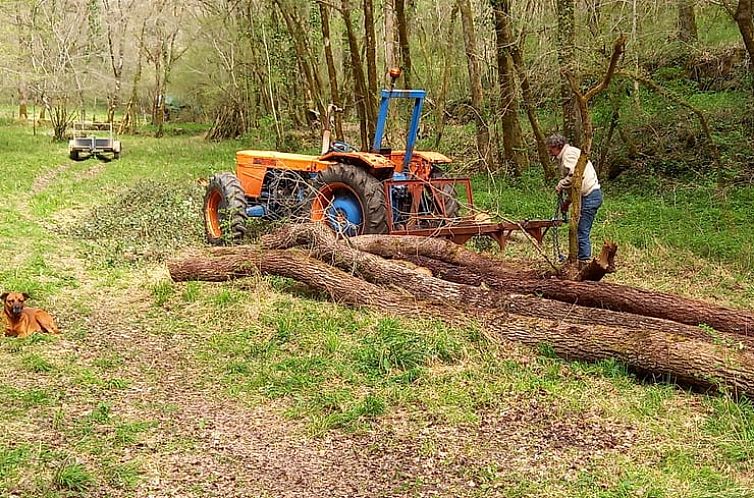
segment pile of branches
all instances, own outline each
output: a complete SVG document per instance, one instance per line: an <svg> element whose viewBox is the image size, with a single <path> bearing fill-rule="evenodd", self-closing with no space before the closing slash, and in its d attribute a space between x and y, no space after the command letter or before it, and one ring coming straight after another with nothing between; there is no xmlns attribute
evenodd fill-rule
<svg viewBox="0 0 754 498"><path fill-rule="evenodd" d="M207 255L168 263L173 281L221 281L261 274L288 277L325 293L338 303L374 308L387 313L409 317L435 317L455 326L480 324L489 336L534 346L548 345L562 358L589 361L615 359L636 372L706 390L719 390L735 395L754 394L754 316L753 312L720 307L701 301L600 281L564 280L487 257L442 239L407 236L367 235L343 240L320 224L288 225L273 233L262 237L260 245L217 248Z"/></svg>

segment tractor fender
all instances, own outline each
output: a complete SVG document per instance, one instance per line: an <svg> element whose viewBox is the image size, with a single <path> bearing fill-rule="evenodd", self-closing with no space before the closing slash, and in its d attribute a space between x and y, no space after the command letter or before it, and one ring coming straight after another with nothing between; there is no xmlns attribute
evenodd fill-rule
<svg viewBox="0 0 754 498"><path fill-rule="evenodd" d="M388 158L380 154L364 152L330 152L320 157L320 161L325 161L350 165L366 170L373 176L381 180L391 177L395 168L395 164Z"/></svg>

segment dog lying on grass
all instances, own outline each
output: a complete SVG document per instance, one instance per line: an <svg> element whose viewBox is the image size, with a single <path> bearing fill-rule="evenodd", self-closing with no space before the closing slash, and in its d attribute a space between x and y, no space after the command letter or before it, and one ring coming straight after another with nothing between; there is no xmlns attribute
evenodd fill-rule
<svg viewBox="0 0 754 498"><path fill-rule="evenodd" d="M25 301L30 297L27 293L7 292L0 295L3 302L4 312L6 323L5 335L22 338L41 331L57 334L59 330L51 315L42 309L25 306Z"/></svg>

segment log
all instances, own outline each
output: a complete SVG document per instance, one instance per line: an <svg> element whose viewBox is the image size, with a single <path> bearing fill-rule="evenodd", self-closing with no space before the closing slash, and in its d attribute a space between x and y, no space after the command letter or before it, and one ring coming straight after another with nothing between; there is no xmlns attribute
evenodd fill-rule
<svg viewBox="0 0 754 498"><path fill-rule="evenodd" d="M650 317L640 319L641 315L606 310L596 313L588 307L545 299L533 299L489 290L510 290L504 286L497 285L498 279L477 280L471 269L460 267L418 256L405 256L409 262L430 270L436 278L399 263L381 258L351 247L348 239L340 239L332 232L320 224L298 224L285 227L264 238L263 245L268 248L306 247L310 255L324 262L350 272L372 283L403 288L414 296L437 304L470 305L505 310L532 317L560 320L567 318L573 324L619 326L627 324L636 328L648 328L703 340L723 342L750 347L754 346L754 337L734 336L724 332L713 336L701 328ZM601 253L607 269L615 253L616 245L606 243ZM513 276L515 284L520 288L523 281ZM426 247L437 246L433 244L422 244ZM499 281L510 282L509 278ZM555 283L559 280L545 280Z"/></svg>
<svg viewBox="0 0 754 498"><path fill-rule="evenodd" d="M641 330L649 330L664 332L714 343L725 344L731 347L754 351L754 336L746 336L738 334L708 331L700 327L683 324L668 320L623 312L603 309L596 312L594 308L529 295L515 294L506 294L502 308L513 314L535 318L542 318L584 325L599 325L615 327L623 327L627 326ZM478 280L478 275L468 268L459 267L428 258L415 256L407 260L408 263L450 280L467 284ZM480 285L489 287L496 290L503 290L495 286L493 281L483 281Z"/></svg>
<svg viewBox="0 0 754 498"><path fill-rule="evenodd" d="M220 281L258 273L292 278L328 295L338 303L370 306L381 311L409 317L430 316L442 319L453 325L481 323L489 335L534 346L548 344L559 355L565 358L591 361L613 358L638 371L651 372L667 379L707 389L720 389L735 394L754 394L754 357L746 351L739 351L700 340L652 330L639 330L622 327L586 326L560 323L556 321L517 317L497 310L469 305L461 307L431 303L402 295L396 291L370 283L308 256L304 251L297 250L246 252L241 255L228 255L211 258L204 257L168 262L171 278L177 281L202 279Z"/></svg>
<svg viewBox="0 0 754 498"><path fill-rule="evenodd" d="M423 256L429 259L420 264L429 268L437 276L445 280L476 286L484 283L494 289L515 293L539 295L546 298L583 306L626 312L644 316L664 319L693 326L704 324L720 332L754 336L754 312L718 306L698 300L607 282L571 281L552 278L542 278L532 271L517 272L511 267L446 241L418 237L400 236L368 235L351 239L351 243L355 248L388 258L395 257L412 261L412 256ZM436 268L431 267L430 259L453 264L457 268L449 269L446 265L438 264ZM444 253L446 247L451 251Z"/></svg>

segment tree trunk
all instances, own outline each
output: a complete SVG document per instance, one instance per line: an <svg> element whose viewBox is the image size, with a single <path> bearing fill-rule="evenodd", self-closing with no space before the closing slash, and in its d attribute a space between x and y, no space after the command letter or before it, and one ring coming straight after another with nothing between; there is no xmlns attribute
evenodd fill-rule
<svg viewBox="0 0 754 498"><path fill-rule="evenodd" d="M342 0L342 7L341 12L344 22L346 30L349 48L351 67L353 74L355 93L355 102L360 125L361 150L369 150L370 146L370 138L368 124L368 117L366 97L367 92L367 88L358 44L351 20L351 13L349 0Z"/></svg>
<svg viewBox="0 0 754 498"><path fill-rule="evenodd" d="M737 9L734 16L736 22L738 26L744 42L745 47L749 56L749 65L752 82L752 90L754 90L754 0L739 0Z"/></svg>
<svg viewBox="0 0 754 498"><path fill-rule="evenodd" d="M596 325L584 326L565 323L561 320L546 320L521 317L507 312L504 307L489 308L484 302L476 303L466 300L464 296L445 292L448 288L438 279L426 278L427 287L408 289L422 297L407 299L403 295L308 257L306 252L293 249L284 251L268 250L262 252L245 250L241 255L229 255L213 258L196 258L167 264L172 278L176 281L200 279L218 281L261 273L295 279L315 289L325 292L337 302L358 306L365 305L405 316L434 316L454 325L470 325L478 322L491 335L537 347L547 345L564 358L594 361L611 358L616 359L634 370L666 376L673 380L705 388L718 388L738 394L754 393L754 358L750 353L699 339L683 337L670 332L624 327ZM378 258L370 267L361 267L366 277L378 281L391 281L395 271L389 263ZM325 253L341 258L342 251L336 249ZM477 289L482 294L490 292Z"/></svg>
<svg viewBox="0 0 754 498"><path fill-rule="evenodd" d="M587 22L591 35L595 38L599 37L600 31L600 25L602 5L602 0L587 0L588 18L588 22Z"/></svg>
<svg viewBox="0 0 754 498"><path fill-rule="evenodd" d="M613 109L611 115L610 122L606 136L600 145L600 157L597 166L597 173L599 178L612 178L612 171L607 162L608 154L615 131L619 124L619 105L614 98L612 99Z"/></svg>
<svg viewBox="0 0 754 498"><path fill-rule="evenodd" d="M626 39L625 35L621 35L614 43L611 58L603 80L584 94L582 94L575 77L567 69L564 73L578 104L584 135L584 142L581 149L581 154L574 169L573 179L570 193L571 201L571 213L569 229L569 262L576 262L578 249L578 238L577 231L580 218L582 197L581 192L584 172L589 161L593 137L593 129L591 115L588 108L589 102L608 87L616 70L618 63L624 52Z"/></svg>
<svg viewBox="0 0 754 498"><path fill-rule="evenodd" d="M384 36L385 58L385 62L388 69L398 65L397 48L399 46L397 42L397 34L395 24L395 15L394 0L384 0L383 6L384 24Z"/></svg>
<svg viewBox="0 0 754 498"><path fill-rule="evenodd" d="M405 0L394 0L396 19L398 29L399 41L403 72L403 78L404 88L411 88L412 72L412 67L410 51L409 34L405 8Z"/></svg>
<svg viewBox="0 0 754 498"><path fill-rule="evenodd" d="M538 157L543 170L544 178L548 183L556 178L556 171L548 152L546 143L546 139L540 125L536 112L537 107L526 70L524 64L521 48L523 44L523 35L518 43L511 46L511 54L520 82L523 99L523 103L536 142Z"/></svg>
<svg viewBox="0 0 754 498"><path fill-rule="evenodd" d="M138 88L142 77L143 59L145 54L144 45L144 39L146 27L146 22L143 22L138 41L139 44L136 69L132 81L131 95L127 103L123 118L118 130L118 134L127 133L133 133L136 121L136 108L138 100Z"/></svg>
<svg viewBox="0 0 754 498"><path fill-rule="evenodd" d="M376 48L376 39L374 21L374 9L372 0L363 0L365 39L365 55L367 71L367 84L366 99L368 123L368 135L373 138L376 126L377 102L377 89Z"/></svg>
<svg viewBox="0 0 754 498"><path fill-rule="evenodd" d="M404 236L365 235L350 239L351 245L359 250L385 257L410 260L415 256L444 262L463 269L467 273L442 273L441 278L471 285L480 285L484 283L492 288L508 292L535 295L572 304L577 303L582 306L620 311L648 317L661 318L693 326L705 324L719 331L733 334L754 335L754 313L747 311L717 306L697 300L605 282L581 282L544 278L506 266L503 262L492 260L446 240ZM444 265L437 268L426 266L432 271L447 269Z"/></svg>
<svg viewBox="0 0 754 498"><path fill-rule="evenodd" d="M513 61L511 55L511 48L516 42L513 37L510 18L510 0L492 0L496 40L496 50L503 136L503 142L506 160L512 162L515 176L520 176L528 166L528 158L519 119Z"/></svg>
<svg viewBox="0 0 754 498"><path fill-rule="evenodd" d="M694 8L696 0L678 0L678 38L681 42L688 43L695 43L698 39L697 27Z"/></svg>
<svg viewBox="0 0 754 498"><path fill-rule="evenodd" d="M22 78L18 88L19 100L19 118L24 120L28 120L28 89L26 83Z"/></svg>
<svg viewBox="0 0 754 498"><path fill-rule="evenodd" d="M295 11L295 7L291 6L284 0L275 0L283 17L290 36L294 43L294 47L298 60L298 62L304 73L307 89L308 99L316 108L320 115L324 117L326 114L326 109L321 99L322 86L314 56L310 49L308 41L308 32L298 18Z"/></svg>
<svg viewBox="0 0 754 498"><path fill-rule="evenodd" d="M444 46L447 56L443 58L443 66L441 88L437 100L437 121L435 131L435 148L438 147L442 139L446 121L446 107L448 96L448 90L451 68L451 59L450 55L455 44L454 31L455 20L458 12L458 7L455 3L451 9L450 18L447 27L447 33Z"/></svg>
<svg viewBox="0 0 754 498"><path fill-rule="evenodd" d="M460 12L464 37L464 41L471 98L471 103L476 129L476 139L478 154L485 166L492 164L490 152L490 140L489 129L484 108L484 101L479 57L474 23L470 0L457 0L456 4Z"/></svg>
<svg viewBox="0 0 754 498"><path fill-rule="evenodd" d="M327 66L330 91L332 103L338 108L342 108L342 104L340 100L337 77L337 73L334 61L331 40L330 30L329 7L323 3L319 3L319 7L321 18L323 40L325 57ZM336 137L341 140L344 140L341 112L335 112L334 122L335 120Z"/></svg>
<svg viewBox="0 0 754 498"><path fill-rule="evenodd" d="M575 60L575 0L557 0L558 34L557 42L558 56L561 72L568 71L572 73L578 82L577 70ZM571 92L568 81L562 76L561 81L561 103L563 115L563 130L564 134L571 144L582 146L582 135L578 120L578 110L575 96Z"/></svg>

